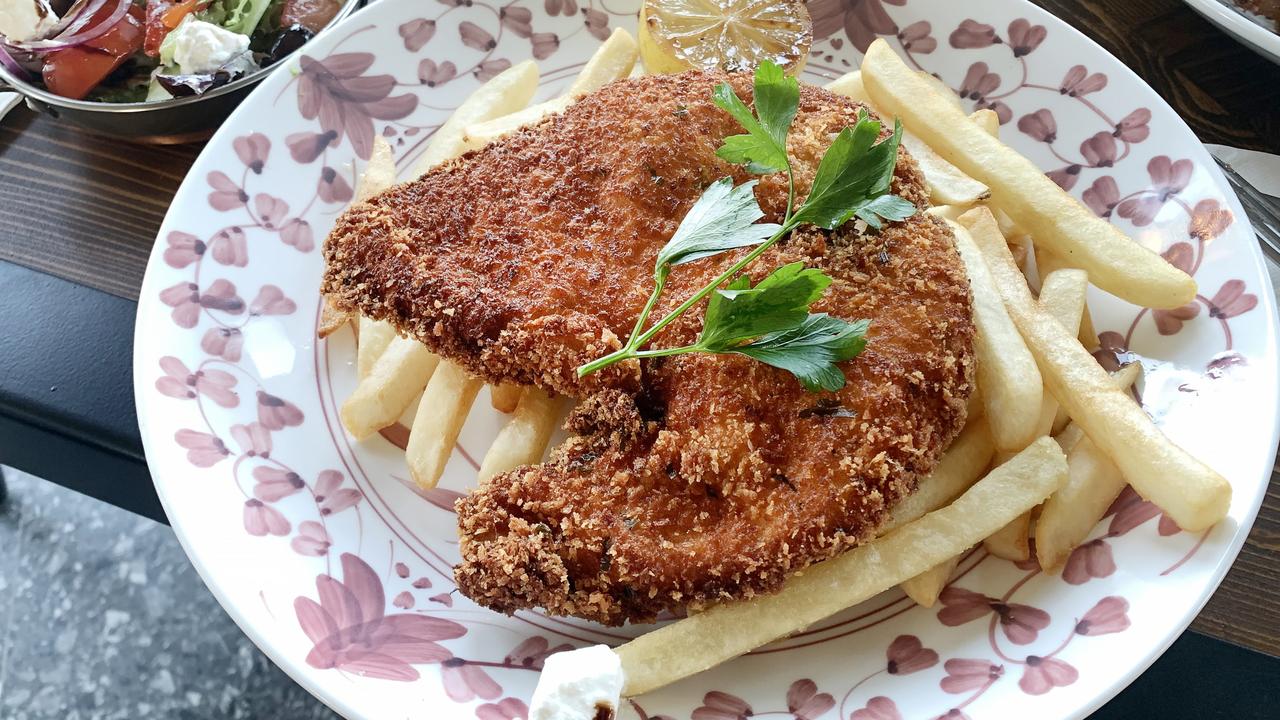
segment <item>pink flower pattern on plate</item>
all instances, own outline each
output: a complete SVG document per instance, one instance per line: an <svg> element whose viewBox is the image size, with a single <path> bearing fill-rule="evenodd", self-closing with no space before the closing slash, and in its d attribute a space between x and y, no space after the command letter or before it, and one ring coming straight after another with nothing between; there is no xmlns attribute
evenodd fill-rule
<svg viewBox="0 0 1280 720"><path fill-rule="evenodd" d="M850 720L903 720L903 717L893 700L884 696L877 696L869 699L866 706L855 711L850 715Z"/></svg>
<svg viewBox="0 0 1280 720"><path fill-rule="evenodd" d="M243 524L246 531L251 535L259 537L269 535L286 536L290 533L292 526L288 519L280 511L256 498L250 498L244 503L243 518Z"/></svg>
<svg viewBox="0 0 1280 720"><path fill-rule="evenodd" d="M331 541L327 532L322 524L314 521L304 521L298 525L298 532L291 541L291 546L298 554L306 556L323 556L327 554L331 545Z"/></svg>
<svg viewBox="0 0 1280 720"><path fill-rule="evenodd" d="M230 432L232 436L240 446L245 457L267 459L272 448L271 433L259 423L253 422L246 425L237 424L230 427Z"/></svg>
<svg viewBox="0 0 1280 720"><path fill-rule="evenodd" d="M1077 623L1075 630L1077 634L1087 636L1095 636L1125 631L1131 624L1127 614L1130 605L1124 598L1116 596L1109 596L1101 599Z"/></svg>
<svg viewBox="0 0 1280 720"><path fill-rule="evenodd" d="M940 682L942 688L946 693L959 694L977 689L1000 678L1004 672L1003 667L986 660L974 659L950 659L945 662L944 669L947 674Z"/></svg>
<svg viewBox="0 0 1280 720"><path fill-rule="evenodd" d="M995 613L1000 627L1011 642L1021 645L1030 644L1036 640L1038 632L1048 627L1051 617L1044 611L1024 604L1006 603L982 594L952 585L945 588L938 598L944 607L938 612L938 618L944 625L957 626Z"/></svg>
<svg viewBox="0 0 1280 720"><path fill-rule="evenodd" d="M325 470L320 473L317 479L314 490L316 502L319 503L321 514L325 516L340 512L356 505L362 497L360 491L352 488L341 488L345 478L341 473L335 470Z"/></svg>
<svg viewBox="0 0 1280 720"><path fill-rule="evenodd" d="M373 119L396 120L406 117L416 109L419 101L416 95L409 93L391 96L397 80L391 75L363 75L374 64L375 56L370 53L339 53L320 59L304 54L299 57L300 73L297 92L299 113L307 120L317 119L324 133L333 133L338 143L346 136L359 158L367 160L372 149L374 134Z"/></svg>
<svg viewBox="0 0 1280 720"><path fill-rule="evenodd" d="M691 720L743 720L754 715L751 706L737 696L719 691L712 691L705 694L701 706L695 709L691 716Z"/></svg>
<svg viewBox="0 0 1280 720"><path fill-rule="evenodd" d="M807 678L798 680L792 683L787 692L787 709L798 720L816 720L835 707L835 701L831 694L818 692L818 687L812 680Z"/></svg>
<svg viewBox="0 0 1280 720"><path fill-rule="evenodd" d="M892 675L905 675L931 668L940 660L936 651L924 647L918 637L911 635L900 635L889 646L886 652L888 663L885 671Z"/></svg>
<svg viewBox="0 0 1280 720"><path fill-rule="evenodd" d="M234 389L237 383L235 376L227 372L215 369L201 369L193 372L176 357L167 356L160 359L160 367L166 373L154 383L157 389L163 394L174 398L193 399L200 395L208 398L224 408L236 407L240 399Z"/></svg>
<svg viewBox="0 0 1280 720"><path fill-rule="evenodd" d="M1047 693L1055 687L1063 687L1074 683L1078 678L1078 671L1071 665L1060 659L1049 657L1027 656L1026 663L1022 676L1019 681L1019 687L1025 692L1032 695L1039 695Z"/></svg>
<svg viewBox="0 0 1280 720"><path fill-rule="evenodd" d="M492 700L501 696L502 688L482 667L469 663L466 660L450 656L442 661L442 681L446 694L456 702L468 702L475 699Z"/></svg>
<svg viewBox="0 0 1280 720"><path fill-rule="evenodd" d="M486 703L479 705L476 709L477 720L527 720L528 714L528 706L519 699L507 697L496 703Z"/></svg>
<svg viewBox="0 0 1280 720"><path fill-rule="evenodd" d="M452 654L438 642L463 637L466 627L447 619L409 613L386 614L386 601L381 581L369 566L353 554L343 553L340 558L343 577L339 580L327 574L317 575L316 586L319 601L300 596L293 603L299 624L314 646L307 657L307 663L319 669L336 668L356 675L389 680L412 681L420 676L414 665L441 663L452 658Z"/></svg>

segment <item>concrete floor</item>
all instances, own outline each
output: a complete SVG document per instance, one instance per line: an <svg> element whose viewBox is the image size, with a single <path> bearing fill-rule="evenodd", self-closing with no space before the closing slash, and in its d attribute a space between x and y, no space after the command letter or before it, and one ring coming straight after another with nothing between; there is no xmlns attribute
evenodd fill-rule
<svg viewBox="0 0 1280 720"><path fill-rule="evenodd" d="M216 718L332 719L338 717L277 669L239 630L203 585L168 527L7 468L8 500L0 503L0 718L7 720L189 720Z"/></svg>

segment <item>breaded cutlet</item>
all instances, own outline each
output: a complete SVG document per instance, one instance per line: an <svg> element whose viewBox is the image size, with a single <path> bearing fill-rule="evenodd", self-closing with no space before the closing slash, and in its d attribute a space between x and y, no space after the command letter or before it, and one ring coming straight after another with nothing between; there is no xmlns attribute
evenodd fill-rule
<svg viewBox="0 0 1280 720"><path fill-rule="evenodd" d="M459 588L472 599L504 613L532 607L616 625L775 589L787 574L867 540L940 455L962 426L974 371L969 286L947 225L923 213L875 232L853 222L833 232L801 227L747 269L755 282L786 262L803 261L835 278L813 310L871 322L866 351L841 366L849 381L838 393L808 394L792 375L742 356L693 354L624 363L579 380L575 368L621 346L649 294L656 254L709 183L729 175L738 184L753 177L714 156L724 137L742 132L733 119L711 102L712 87L726 79L749 102L751 77L693 72L618 81L576 102L568 110L355 206L341 217L326 243L324 289L341 308L386 321L487 381L534 384L581 400L569 421L573 435L546 463L499 475L457 503L462 563L455 569ZM856 122L863 105L805 85L788 144L800 197L807 193L819 160L837 131ZM735 252L676 267L653 317L659 318L742 256ZM892 191L926 209L927 195L921 173L901 150ZM779 222L787 204L785 175L768 175L755 188L766 221ZM702 327L699 305L655 338L654 348L691 343Z"/></svg>

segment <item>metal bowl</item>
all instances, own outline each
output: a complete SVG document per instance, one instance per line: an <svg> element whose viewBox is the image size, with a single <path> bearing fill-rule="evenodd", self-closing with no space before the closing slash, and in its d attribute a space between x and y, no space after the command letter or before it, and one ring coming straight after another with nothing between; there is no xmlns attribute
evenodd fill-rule
<svg viewBox="0 0 1280 720"><path fill-rule="evenodd" d="M159 144L173 144L193 142L208 138L238 104L259 82L285 63L284 58L273 65L200 95L152 102L128 103L113 103L68 99L16 77L0 65L0 92L15 92L24 96L29 107L88 132L138 143ZM328 30L364 4L364 0L347 0L324 30Z"/></svg>

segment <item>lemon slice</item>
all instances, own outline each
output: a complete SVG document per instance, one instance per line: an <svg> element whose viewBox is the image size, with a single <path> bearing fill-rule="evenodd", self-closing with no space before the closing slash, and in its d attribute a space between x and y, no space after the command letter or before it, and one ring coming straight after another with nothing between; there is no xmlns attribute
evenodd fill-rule
<svg viewBox="0 0 1280 720"><path fill-rule="evenodd" d="M691 69L723 69L729 71L753 70L762 60L771 60L793 76L803 68L812 40L812 20L803 0L646 0L639 16L638 45L646 70L652 73L673 73Z"/></svg>

